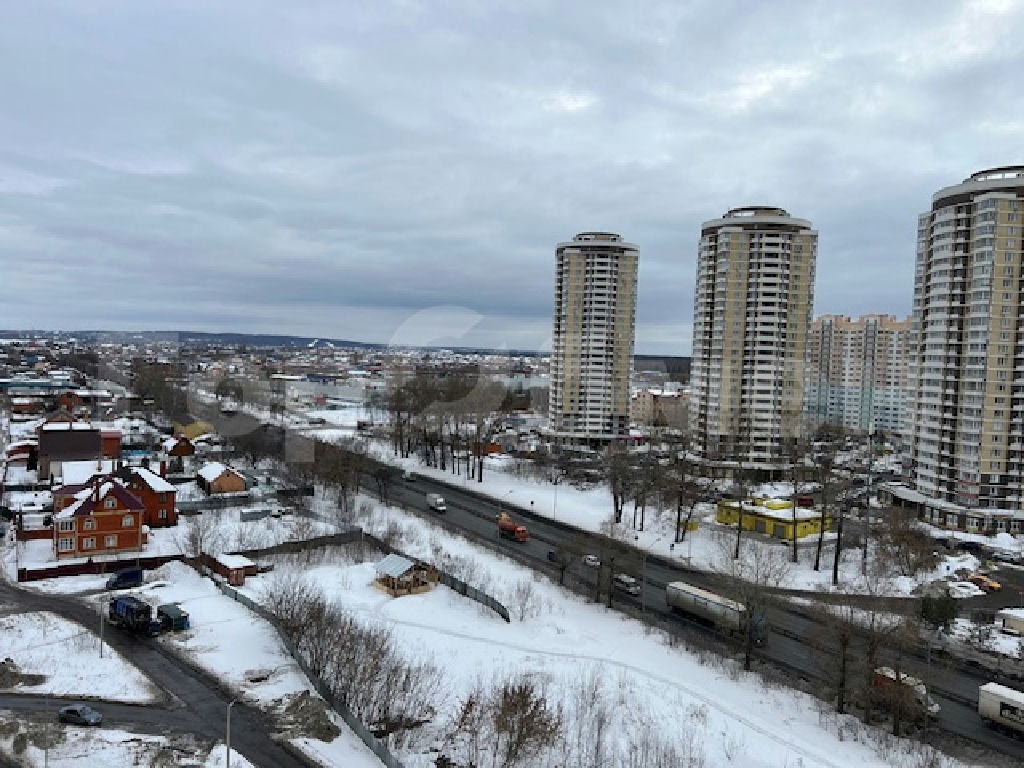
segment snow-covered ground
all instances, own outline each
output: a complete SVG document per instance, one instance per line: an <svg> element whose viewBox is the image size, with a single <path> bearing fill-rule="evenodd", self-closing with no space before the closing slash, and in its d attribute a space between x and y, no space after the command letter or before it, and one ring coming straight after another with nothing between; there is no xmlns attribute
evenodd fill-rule
<svg viewBox="0 0 1024 768"><path fill-rule="evenodd" d="M82 697L137 703L151 702L157 698L157 691L142 673L113 650L105 646L101 657L98 636L76 624L50 613L24 613L0 617L0 657L13 659L19 673L45 675L45 680L36 684L20 684L13 689L22 692Z"/></svg>
<svg viewBox="0 0 1024 768"><path fill-rule="evenodd" d="M409 554L457 568L506 602L515 617L511 625L443 586L420 595L392 599L372 586L374 564L337 562L302 566L303 573L337 602L365 622L390 626L411 659L428 660L441 667L449 689L432 726L438 741L455 706L477 682L527 674L544 683L553 705L561 706L569 717L591 718L598 709L607 715L604 749L612 765L622 764L639 741L658 739L705 758L708 766L885 766L901 765L902 758L890 750L880 754L855 718L822 716L822 704L807 695L766 685L758 676L743 673L738 664L670 648L663 636L622 615L583 601L521 567L458 537L433 529L428 522L392 509L378 508L367 522L369 530L379 532L398 525L403 530L400 546ZM258 600L277 578L273 573L247 580L244 591ZM431 760L422 742L402 756L409 768L427 768ZM592 732L585 737L591 750L597 737Z"/></svg>
<svg viewBox="0 0 1024 768"><path fill-rule="evenodd" d="M182 563L172 561L153 572L161 586L151 590L154 603L177 603L190 615L189 631L167 633L159 640L185 654L197 664L217 676L247 701L265 708L276 708L285 698L312 688L272 627L244 606L221 593L210 580ZM341 735L330 743L304 738L296 740L315 754L322 755L328 765L342 765L353 768L379 768L380 762L335 715L332 720L341 730ZM138 596L147 598L144 588Z"/></svg>
<svg viewBox="0 0 1024 768"><path fill-rule="evenodd" d="M130 766L195 766L199 768L224 768L226 761L225 745L220 743L211 747L194 744L192 739L138 734L117 729L70 726L19 719L17 713L10 712L3 715L5 728L0 733L0 751L17 754L19 764L27 768L120 768ZM253 768L251 763L237 751L231 750L231 768ZM18 755L14 746L16 739L25 743L18 745L23 751Z"/></svg>

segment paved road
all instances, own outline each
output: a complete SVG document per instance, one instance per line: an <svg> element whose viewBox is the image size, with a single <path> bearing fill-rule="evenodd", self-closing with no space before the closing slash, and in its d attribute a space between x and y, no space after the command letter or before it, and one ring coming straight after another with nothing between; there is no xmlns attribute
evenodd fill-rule
<svg viewBox="0 0 1024 768"><path fill-rule="evenodd" d="M226 709L231 697L216 680L205 672L189 665L160 645L158 641L119 631L105 632L107 643L139 668L158 687L168 696L168 704L158 707L142 707L127 709L122 705L102 703L95 707L106 714L108 707L125 717L127 712L140 713L131 722L136 723L148 722L157 727L180 728L209 739L223 739ZM281 747L271 736L275 729L269 716L243 703L236 703L232 710L232 747L243 754L251 763L262 768L305 768L306 764ZM0 582L0 601L17 605L28 611L49 611L94 631L98 623L96 610L72 598L31 592Z"/></svg>
<svg viewBox="0 0 1024 768"><path fill-rule="evenodd" d="M396 482L389 490L390 496L404 505L462 530L473 538L481 539L526 561L534 567L556 576L558 572L547 559L548 551L561 549L567 552L600 554L599 538L549 519L532 516L527 510L512 507L503 501L487 499L474 494L471 482L463 486L450 485L418 475L413 482ZM919 652L903 658L900 668L920 674L932 683L933 696L943 708L937 725L952 734L964 737L995 751L1024 760L1024 744L987 728L975 713L978 687L994 678L973 668L934 664ZM769 642L757 651L759 656L812 679L820 678L829 665L830 648L815 649L825 632L819 620L795 608L775 608L767 614L769 625L780 630L771 634ZM613 568L644 578L642 598L633 598L619 591L614 594L614 602L624 602L635 608L641 605L660 617L671 615L665 600L665 583L679 580L714 589L719 580L715 575L688 568L680 556L675 563L659 557L643 558L636 552L616 564ZM516 542L498 538L495 517L499 511L506 511L529 527L531 538L526 542ZM448 510L443 518L426 510L425 493L439 493L446 498ZM576 555L568 569L574 577L595 584L596 569L586 567ZM880 661L889 663L891 656L883 650Z"/></svg>

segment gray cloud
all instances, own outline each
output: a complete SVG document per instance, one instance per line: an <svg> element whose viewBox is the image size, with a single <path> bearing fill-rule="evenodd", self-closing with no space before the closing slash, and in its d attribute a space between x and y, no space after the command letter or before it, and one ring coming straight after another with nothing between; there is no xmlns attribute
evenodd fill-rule
<svg viewBox="0 0 1024 768"><path fill-rule="evenodd" d="M637 351L688 354L699 223L738 205L767 202L812 220L821 233L815 313L907 312L910 307L916 217L936 190L980 168L1018 162L1024 107L1014 96L1024 37L1024 9L1016 2L567 3L542 1L489 4L397 2L339 6L332 2L91 2L14 3L0 31L0 238L0 326L146 328L280 332L386 341L417 323L446 343L515 347L546 345L550 335L554 246L580 230L616 230L641 247Z"/></svg>

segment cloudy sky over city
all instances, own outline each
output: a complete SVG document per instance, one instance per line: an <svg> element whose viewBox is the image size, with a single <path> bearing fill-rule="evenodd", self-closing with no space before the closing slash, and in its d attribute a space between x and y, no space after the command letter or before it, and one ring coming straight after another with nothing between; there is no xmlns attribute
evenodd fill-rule
<svg viewBox="0 0 1024 768"><path fill-rule="evenodd" d="M637 352L689 354L696 248L701 222L744 204L776 205L812 222L820 232L815 313L910 312L916 219L935 191L983 168L1024 162L1024 109L1019 82L1024 66L1024 5L1020 2L726 2L542 2L278 2L36 1L4 4L0 34L0 328L171 329L282 333L383 342L542 349L550 344L555 244L587 229L613 230L640 246Z"/></svg>

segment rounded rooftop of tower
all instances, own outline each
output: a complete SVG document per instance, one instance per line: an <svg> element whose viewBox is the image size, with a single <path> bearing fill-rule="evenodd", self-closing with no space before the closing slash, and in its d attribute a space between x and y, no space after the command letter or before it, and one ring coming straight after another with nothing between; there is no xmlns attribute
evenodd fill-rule
<svg viewBox="0 0 1024 768"><path fill-rule="evenodd" d="M744 229L757 229L795 231L812 229L811 221L792 217L788 211L780 207L763 205L751 205L730 209L718 219L706 221L702 224L702 231L715 230L727 227L734 227Z"/></svg>
<svg viewBox="0 0 1024 768"><path fill-rule="evenodd" d="M638 246L624 241L621 235L616 233L599 231L587 231L576 234L571 241L558 243L558 249L577 247L600 247L605 246L628 250L638 250Z"/></svg>
<svg viewBox="0 0 1024 768"><path fill-rule="evenodd" d="M990 192L1010 192L1019 196L1024 195L1024 165L1010 165L990 168L975 172L958 184L942 188L932 196L933 210L951 205L971 202L975 197Z"/></svg>

